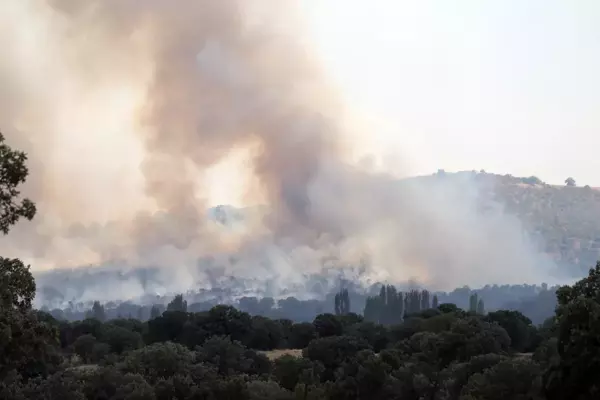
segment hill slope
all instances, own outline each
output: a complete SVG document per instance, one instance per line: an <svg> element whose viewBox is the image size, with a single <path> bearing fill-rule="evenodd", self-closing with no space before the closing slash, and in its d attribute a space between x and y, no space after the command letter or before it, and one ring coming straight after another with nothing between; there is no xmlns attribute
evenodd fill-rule
<svg viewBox="0 0 600 400"><path fill-rule="evenodd" d="M600 190L591 187L563 186L545 184L536 177L523 178L482 172L469 172L447 173L441 171L431 177L419 177L415 179L424 181L433 178L453 179L470 175L477 183L483 199L496 201L505 208L505 212L518 216L525 228L540 244L540 250L552 256L559 265L569 273L577 276L587 271L600 257Z"/></svg>
<svg viewBox="0 0 600 400"><path fill-rule="evenodd" d="M434 193L436 186L448 186L471 192L478 201L472 202L471 193L465 197L470 207L479 207L484 213L487 208L501 209L503 213L515 215L522 223L523 228L534 238L540 252L550 255L555 260L563 277L581 277L600 257L600 190L587 187L573 187L547 185L535 178L518 178L507 175L470 172L447 173L441 172L432 175L410 178L399 182L400 185L416 185L426 193ZM111 300L120 300L188 290L175 287L170 290L172 270L167 268L167 274L156 268L126 268L121 264L78 268L74 270L56 270L37 273L39 300L55 298L78 301L102 299L110 287ZM239 276L227 276L216 270L215 274L199 275L203 279L211 278L210 287L218 291L218 295L230 298L270 292L276 286L282 296L308 294L312 296L322 296L338 284L340 277L339 271L324 269L319 276L308 275L306 281L294 286L281 286L276 281L266 282L257 275L249 280ZM227 229L243 229L245 220L260 212L260 208L240 209L226 205L212 208L207 211L207 217ZM196 289L204 287L201 283L191 282ZM488 280L482 284L498 284L487 276ZM460 285L469 284L464 276ZM443 212L452 212L452 207ZM345 279L353 279L345 275Z"/></svg>

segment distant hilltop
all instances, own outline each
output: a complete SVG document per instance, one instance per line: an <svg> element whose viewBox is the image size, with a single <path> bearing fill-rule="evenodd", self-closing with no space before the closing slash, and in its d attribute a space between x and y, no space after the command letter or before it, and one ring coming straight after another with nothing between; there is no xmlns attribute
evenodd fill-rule
<svg viewBox="0 0 600 400"><path fill-rule="evenodd" d="M452 173L438 170L438 172L428 176L410 178L406 180L424 183L437 179L462 180L467 179L476 183L482 194L481 198L498 202L506 212L517 216L522 222L525 229L541 243L543 251L551 256L568 274L579 275L584 272L600 258L600 189L588 186L578 186L575 180L571 177L566 178L564 185L550 185L535 176L525 177L516 177L509 174L502 175L480 171L464 171Z"/></svg>
<svg viewBox="0 0 600 400"><path fill-rule="evenodd" d="M440 170L430 175L412 177L401 180L399 184L414 184L424 188L442 180L466 183L468 188L477 188L479 198L483 207L493 202L502 207L505 212L516 216L520 219L525 229L541 246L540 250L550 255L567 275L579 276L583 273L600 258L600 188L585 186L578 186L574 178L567 178L564 185L550 185L535 176L525 177L518 177L507 174L496 174L483 171L470 171L448 172ZM257 210L240 209L227 205L221 205L207 210L210 218L224 225L231 226L244 220L245 216Z"/></svg>

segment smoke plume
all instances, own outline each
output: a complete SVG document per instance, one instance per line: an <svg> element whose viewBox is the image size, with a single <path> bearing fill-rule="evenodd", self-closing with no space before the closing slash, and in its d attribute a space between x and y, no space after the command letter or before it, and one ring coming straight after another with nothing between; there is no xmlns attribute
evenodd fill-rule
<svg viewBox="0 0 600 400"><path fill-rule="evenodd" d="M39 214L33 222L21 222L0 244L3 254L27 259L35 270L92 265L112 265L120 267L155 266L165 273L162 279L185 291L208 279L197 262L208 257L235 276L274 278L282 287L299 281L305 273L318 272L329 259L335 267L365 265L367 276L398 281L416 279L437 288L468 284L540 281L549 262L537 254L518 221L498 210L479 211L479 191L469 179L449 182L438 180L425 186L384 173L368 171L352 161L350 108L330 83L308 41L298 2L223 0L140 1L134 0L7 0L0 7L0 39L4 53L0 73L0 126L10 144L28 152L31 174L25 192L38 204ZM206 215L210 192L217 186L239 193L245 203L266 205L245 209L243 227L225 230ZM222 179L209 181L210 173L235 158L239 167ZM119 295L131 296L141 289L128 282ZM119 291L115 286L102 290Z"/></svg>

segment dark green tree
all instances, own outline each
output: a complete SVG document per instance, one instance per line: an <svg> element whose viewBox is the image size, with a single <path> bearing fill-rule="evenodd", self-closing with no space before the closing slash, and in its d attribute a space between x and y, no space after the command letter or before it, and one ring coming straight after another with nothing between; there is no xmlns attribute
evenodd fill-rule
<svg viewBox="0 0 600 400"><path fill-rule="evenodd" d="M570 187L574 187L576 186L576 182L574 178L570 177L568 177L565 181L565 185Z"/></svg>
<svg viewBox="0 0 600 400"><path fill-rule="evenodd" d="M137 315L136 317L139 321L143 321L144 319L144 307L140 306L137 311Z"/></svg>
<svg viewBox="0 0 600 400"><path fill-rule="evenodd" d="M338 317L332 314L327 313L318 315L313 322L315 329L317 333L318 337L322 338L326 337L342 335L343 331L343 327L342 322Z"/></svg>
<svg viewBox="0 0 600 400"><path fill-rule="evenodd" d="M105 309L103 305L101 305L99 301L94 301L93 305L91 309L86 315L87 318L95 319L103 323L106 319L106 314Z"/></svg>
<svg viewBox="0 0 600 400"><path fill-rule="evenodd" d="M167 311L178 311L187 312L187 301L183 299L183 294L177 294L173 299L167 306Z"/></svg>
<svg viewBox="0 0 600 400"><path fill-rule="evenodd" d="M543 398L540 393L540 366L530 359L516 358L502 361L488 369L474 375L470 377L461 394L461 398L468 399L505 400L505 399L524 400L542 400Z"/></svg>
<svg viewBox="0 0 600 400"><path fill-rule="evenodd" d="M401 322L405 313L405 301L403 292L398 292L394 286L388 285L390 286L382 286L379 295L366 298L364 316L366 321L387 325L396 324Z"/></svg>
<svg viewBox="0 0 600 400"><path fill-rule="evenodd" d="M448 303L443 303L439 305L438 308L442 313L456 313L462 310L455 305L456 304Z"/></svg>
<svg viewBox="0 0 600 400"><path fill-rule="evenodd" d="M518 311L508 310L498 310L487 314L484 320L496 323L506 330L511 339L511 347L517 351L522 352L529 350L536 332L531 320Z"/></svg>
<svg viewBox="0 0 600 400"><path fill-rule="evenodd" d="M196 355L184 346L169 342L164 343L157 343L134 351L127 354L120 365L122 371L128 373L138 373L143 375L151 382L156 382L160 379L167 379L179 374L186 375L188 371L193 370L193 366Z"/></svg>
<svg viewBox="0 0 600 400"><path fill-rule="evenodd" d="M288 344L290 348L297 349L302 349L306 347L311 341L317 337L317 332L314 324L306 322L307 323L296 323L291 326L288 340Z"/></svg>
<svg viewBox="0 0 600 400"><path fill-rule="evenodd" d="M239 341L232 341L229 337L215 336L208 339L198 350L197 354L198 360L215 366L221 375L228 376L238 373L244 373L253 375L257 375L269 372L271 366L268 359L263 355L247 349Z"/></svg>
<svg viewBox="0 0 600 400"><path fill-rule="evenodd" d="M485 313L485 307L483 299L479 299L479 300L477 304L477 314L482 315L486 314Z"/></svg>
<svg viewBox="0 0 600 400"><path fill-rule="evenodd" d="M322 364L300 357L296 357L289 355L284 355L274 361L273 374L280 385L288 390L293 391L299 383L310 385L318 383L323 369Z"/></svg>
<svg viewBox="0 0 600 400"><path fill-rule="evenodd" d="M154 319L157 318L161 315L160 308L157 306L159 305L153 305L150 311L150 319Z"/></svg>
<svg viewBox="0 0 600 400"><path fill-rule="evenodd" d="M281 325L277 321L261 316L252 316L251 332L243 342L247 347L258 350L271 350L283 346L283 333Z"/></svg>
<svg viewBox="0 0 600 400"><path fill-rule="evenodd" d="M347 289L344 289L335 295L335 312L337 316L344 315L350 313L350 301L349 294Z"/></svg>
<svg viewBox="0 0 600 400"><path fill-rule="evenodd" d="M406 294L405 305L405 314L410 315L418 314L422 309L422 301L421 297L422 293L417 290L412 290Z"/></svg>
<svg viewBox="0 0 600 400"><path fill-rule="evenodd" d="M0 309L9 310L13 310L24 313L29 312L31 309L36 290L36 285L33 276L31 275L29 266L25 266L19 259L9 259L0 257Z"/></svg>
<svg viewBox="0 0 600 400"><path fill-rule="evenodd" d="M25 182L29 172L26 165L27 157L25 153L21 151L15 150L6 144L4 136L0 132L0 232L7 234L12 226L22 218L30 220L35 216L36 211L36 207L34 203L28 199L20 199L20 195L19 186Z"/></svg>
<svg viewBox="0 0 600 400"><path fill-rule="evenodd" d="M84 363L89 363L93 361L94 347L98 344L97 339L93 335L89 334L85 334L77 338L73 344L74 352L80 357Z"/></svg>
<svg viewBox="0 0 600 400"><path fill-rule="evenodd" d="M360 350L371 349L366 341L359 338L348 336L332 336L330 337L320 338L312 341L307 348L303 350L303 357L315 362L320 362L325 368L323 377L327 380L333 380L335 371L346 361L355 356Z"/></svg>
<svg viewBox="0 0 600 400"><path fill-rule="evenodd" d="M478 296L477 293L472 293L469 298L469 312L473 313L477 313L478 300Z"/></svg>
<svg viewBox="0 0 600 400"><path fill-rule="evenodd" d="M0 381L11 375L17 374L26 379L32 377L47 374L61 360L57 352L58 338L57 325L47 318L39 319L41 315L32 311L32 303L37 288L29 267L19 260L0 257ZM29 200L20 198L19 186L24 183L28 175L25 153L13 149L4 143L4 136L0 133L0 231L6 235L12 226L22 218L31 220L35 216L36 206Z"/></svg>
<svg viewBox="0 0 600 400"><path fill-rule="evenodd" d="M557 344L558 364L552 366L544 375L546 396L550 400L556 400L565 398L580 399L594 399L600 397L600 345L600 280L600 260L594 268L589 270L588 276L571 286L563 286L557 292L558 305L556 315L556 322L558 330L558 340Z"/></svg>
<svg viewBox="0 0 600 400"><path fill-rule="evenodd" d="M141 347L143 343L140 333L131 330L111 323L108 323L104 325L100 338L102 342L108 344L112 353L120 354L127 351L135 350Z"/></svg>
<svg viewBox="0 0 600 400"><path fill-rule="evenodd" d="M379 323L380 319L380 312L382 308L380 302L380 296L371 296L366 299L365 303L365 307L363 313L365 320L370 322Z"/></svg>
<svg viewBox="0 0 600 400"><path fill-rule="evenodd" d="M423 290L421 293L421 301L420 310L423 311L429 309L430 309L430 294L427 290Z"/></svg>

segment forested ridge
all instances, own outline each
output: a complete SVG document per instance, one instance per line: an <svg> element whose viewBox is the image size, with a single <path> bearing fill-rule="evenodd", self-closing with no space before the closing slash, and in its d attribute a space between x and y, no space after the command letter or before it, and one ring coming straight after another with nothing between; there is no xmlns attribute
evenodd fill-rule
<svg viewBox="0 0 600 400"><path fill-rule="evenodd" d="M20 260L0 257L0 399L82 400L225 399L396 399L479 400L488 399L597 399L599 394L598 365L600 361L600 261L585 278L572 285L558 288L556 313L539 326L515 310L486 311L485 302L474 293L470 294L466 311L454 304L441 302L437 295L424 290L414 290L403 293L390 284L366 299L363 315L353 313L351 294L345 289L333 296L333 313L318 314L312 322L294 322L288 319L252 315L228 305L218 305L205 311L191 312L183 295L176 296L163 310L153 306L146 322L133 318L109 318L103 305L96 301L85 319L77 321L60 320L33 307L36 283L28 267ZM20 199L18 188L26 179L26 154L10 149L0 136L0 229L5 233L21 218L33 218L36 210L32 201ZM298 350L287 355L284 349Z"/></svg>

